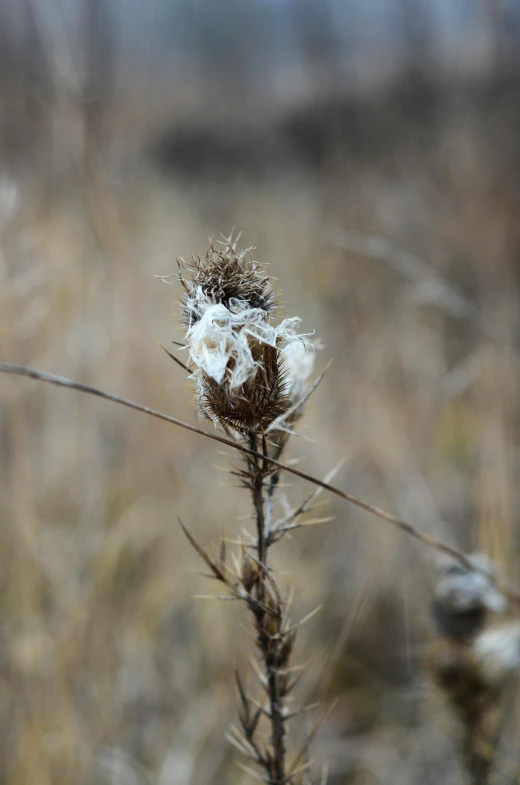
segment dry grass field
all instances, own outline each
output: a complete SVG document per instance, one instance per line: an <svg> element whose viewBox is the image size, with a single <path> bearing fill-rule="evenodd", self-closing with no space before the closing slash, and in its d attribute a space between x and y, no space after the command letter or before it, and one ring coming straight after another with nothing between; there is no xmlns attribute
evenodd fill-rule
<svg viewBox="0 0 520 785"><path fill-rule="evenodd" d="M101 144L82 114L60 116L45 144L5 169L0 178L0 359L71 377L143 403L211 430L197 415L192 384L157 344L182 339L175 306L178 290L155 277L176 271L176 258L205 252L209 237L239 229L283 290L284 315L300 315L304 333L314 330L322 345L316 356L316 372L334 362L312 400L290 454L301 468L321 478L342 460L335 484L467 552L484 550L518 588L519 352L520 234L516 89L493 102L500 88L490 87L486 98L443 99L423 115L398 115L397 103L353 109L324 140L313 109L293 127L311 161L258 150L253 171L217 149L205 170L187 168L173 142L174 164L123 144L121 127ZM178 515L205 546L238 536L250 513L249 499L226 470L228 459L214 443L111 403L25 379L3 376L0 382L0 782L7 785L243 785L254 780L235 765L239 755L224 738L237 710L233 674L237 663L246 674L252 644L241 607L193 597L216 592L177 523ZM279 546L276 557L281 582L292 586L294 617L322 608L298 633L297 659L309 662L298 696L301 705L337 703L312 743L316 776L326 762L330 785L465 783L455 722L432 685L422 657L436 634L429 616L436 554L365 512L323 492L320 511L332 521L298 532ZM501 741L500 758L510 773L495 782L518 782L513 715ZM285 492L296 502L308 489L302 481L285 475ZM306 721L295 720L289 747L297 750Z"/></svg>

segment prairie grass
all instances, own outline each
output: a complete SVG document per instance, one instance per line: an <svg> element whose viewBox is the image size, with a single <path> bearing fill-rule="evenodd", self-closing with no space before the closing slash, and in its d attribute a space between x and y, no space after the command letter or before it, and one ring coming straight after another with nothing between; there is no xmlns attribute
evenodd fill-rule
<svg viewBox="0 0 520 785"><path fill-rule="evenodd" d="M79 379L193 421L192 393L184 375L156 345L172 337L172 291L153 278L172 271L175 257L206 248L208 236L238 226L258 247L283 289L286 313L303 313L335 361L305 417L301 438L291 449L310 473L321 477L343 460L336 484L415 523L420 528L467 551L484 550L511 579L518 574L518 267L517 184L505 149L495 156L497 140L457 117L448 117L435 145L394 151L366 163L340 159L317 173L292 166L261 182L165 180L134 159L96 169L99 179L78 170L50 186L40 171L12 171L21 194L19 210L1 227L0 358ZM4 377L0 386L0 508L2 544L0 551L0 781L9 785L148 783L172 785L249 782L224 737L235 716L233 657L245 662L251 650L235 605L193 600L203 592L194 554L176 524L179 515L205 544L239 531L250 507L227 475L214 470L227 464L214 445L106 403ZM329 785L372 783L465 782L449 710L431 691L421 666L423 651L434 636L429 616L434 573L429 552L356 509L321 496L334 520L280 544L277 562L291 574L296 618L322 602L323 610L299 631L297 658L311 661L300 689L301 703L339 701L312 744L318 770L323 762L330 764ZM340 247L331 230L381 236L426 263L414 279L380 257ZM501 761L514 772L514 732L508 729L502 740ZM454 289L471 304L471 315L455 314L445 305ZM286 475L287 491L295 498L304 493L303 483Z"/></svg>

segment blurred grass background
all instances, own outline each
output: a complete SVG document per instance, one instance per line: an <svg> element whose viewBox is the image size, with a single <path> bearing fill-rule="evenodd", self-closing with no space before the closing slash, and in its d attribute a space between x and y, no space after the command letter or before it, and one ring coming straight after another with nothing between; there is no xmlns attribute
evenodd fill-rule
<svg viewBox="0 0 520 785"><path fill-rule="evenodd" d="M513 580L518 573L518 430L520 66L518 8L509 2L339 3L310 0L122 3L106 0L1 0L0 5L0 358L78 379L196 422L191 386L156 344L181 337L173 308L177 292L153 277L176 271L175 257L205 250L209 236L237 227L278 279L287 315L298 314L323 343L316 366L335 358L291 450L305 469L321 477L344 458L337 485L401 515L427 532L468 550L485 549ZM227 465L212 443L101 401L19 379L2 378L0 390L0 781L6 785L105 784L203 785L247 783L224 736L235 715L233 669L250 655L241 608L192 598L213 591L175 521L178 514L205 545L241 531L250 502L221 468ZM322 496L334 521L301 533L279 547L279 567L291 575L295 618L323 603L323 610L301 629L297 655L311 662L301 688L302 702L340 700L315 741L316 760L330 763L330 784L463 782L450 726L419 664L430 636L429 606L433 556L367 514ZM287 477L288 494L297 501L306 488Z"/></svg>

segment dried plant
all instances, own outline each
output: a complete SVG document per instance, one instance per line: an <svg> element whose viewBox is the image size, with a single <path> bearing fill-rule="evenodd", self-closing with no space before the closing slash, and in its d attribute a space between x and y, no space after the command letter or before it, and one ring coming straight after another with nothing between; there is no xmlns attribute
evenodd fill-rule
<svg viewBox="0 0 520 785"><path fill-rule="evenodd" d="M492 774L498 762L498 748L504 728L509 720L508 702L513 676L520 670L520 628L517 622L503 622L496 627L496 618L506 610L507 602L488 576L494 576L496 572L494 565L484 554L476 553L467 557L472 567L464 567L445 557L438 561L438 576L432 606L432 615L440 637L432 645L429 655L429 662L434 678L459 726L461 752L469 780L474 785L484 785L492 780Z"/></svg>
<svg viewBox="0 0 520 785"><path fill-rule="evenodd" d="M255 531L246 542L239 543L237 551L228 560L226 540L222 538L218 558L213 558L181 523L187 537L209 568L211 576L225 586L229 595L245 604L253 625L258 656L255 670L266 699L258 702L245 688L237 671L236 678L239 708L239 728L232 729L229 739L243 754L261 780L272 785L294 783L299 775L308 775L310 764L305 755L296 756L289 764L286 741L288 721L299 711L290 709L289 702L303 670L292 663L298 625L289 619L287 593L280 588L270 563L270 548L288 532L310 523L304 516L311 510L315 494L291 510L286 501L283 515L275 519L274 503L279 490L280 468L269 460L281 461L291 432L310 391L309 379L313 363L313 346L306 335L297 334L300 318L277 320L275 316L277 304L271 281L261 266L248 258L248 251L237 252L236 241L230 238L223 241L220 248L212 242L204 259L192 255L190 262L181 262L180 280L184 291L181 303L181 321L186 330L184 347L188 354L187 365L196 384L199 404L203 414L235 441L249 449L242 466L232 469L251 496ZM269 725L268 739L262 739L262 723Z"/></svg>
<svg viewBox="0 0 520 785"><path fill-rule="evenodd" d="M284 460L286 447L304 406L324 375L310 383L314 356L308 336L297 334L299 319L276 320L276 299L268 275L243 252L238 252L234 241L226 239L220 248L212 245L203 260L193 256L176 277L183 287L181 318L185 332L185 363L168 352L194 379L201 411L216 427L211 432L135 402L82 383L18 365L0 362L0 373L20 375L109 400L233 448L245 461L235 472L251 495L256 530L229 558L227 541L221 540L218 557L212 557L183 525L186 535L206 564L212 577L225 587L227 595L245 604L254 626L259 657L256 670L266 698L258 703L246 689L237 673L240 729L233 729L230 739L249 760L244 768L266 783L311 783L309 745L318 724L309 728L300 753L288 759L286 747L288 722L297 710L288 704L302 672L292 661L297 625L289 621L287 595L279 587L270 560L271 547L289 532L315 522L305 518L322 489L366 511L448 558L441 563L433 610L440 635L429 662L437 682L462 727L461 745L470 779L475 783L491 782L499 753L499 745L507 712L502 703L508 696L512 677L520 668L520 632L517 622L503 622L496 627L496 614L502 611L506 600L520 608L520 592L497 577L489 559L469 555L423 532L406 521L330 484L334 472L321 481ZM315 485L315 491L294 508L282 496L279 479L282 470ZM283 500L281 516L274 515L276 501Z"/></svg>

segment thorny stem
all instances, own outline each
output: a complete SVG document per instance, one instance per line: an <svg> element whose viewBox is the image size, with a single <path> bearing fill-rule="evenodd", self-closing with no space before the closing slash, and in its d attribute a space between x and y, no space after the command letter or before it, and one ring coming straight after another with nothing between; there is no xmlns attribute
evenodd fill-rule
<svg viewBox="0 0 520 785"><path fill-rule="evenodd" d="M265 616L257 613L256 618L258 626L258 645L265 663L269 704L269 715L271 727L272 762L266 766L269 785L281 785L286 782L286 767L284 699L280 691L279 668L280 651L283 640L278 630L273 636L263 623ZM257 586L257 597L260 602L265 602L265 583L268 567L267 562L269 542L265 528L265 482L268 471L267 452L268 448L264 437L262 441L261 452L263 460L248 458L248 464L251 475L251 488L257 532L257 548L260 570ZM258 435L252 432L249 436L250 449L255 453L259 452ZM268 495L272 496L271 483L269 483ZM273 582L272 576L268 579Z"/></svg>
<svg viewBox="0 0 520 785"><path fill-rule="evenodd" d="M257 544L258 558L261 565L266 566L266 548L265 525L264 500L264 467L259 464L258 459L248 459L248 463L251 473L251 489L254 508L258 542ZM258 453L258 441L256 433L251 433L249 437L249 444L252 452Z"/></svg>
<svg viewBox="0 0 520 785"><path fill-rule="evenodd" d="M278 677L276 665L270 661L269 656L266 660L266 664L268 671L269 695L271 717L272 737L272 741L274 757L274 770L271 778L270 785L282 785L285 781L285 722L283 714L283 699L279 696L278 687Z"/></svg>

